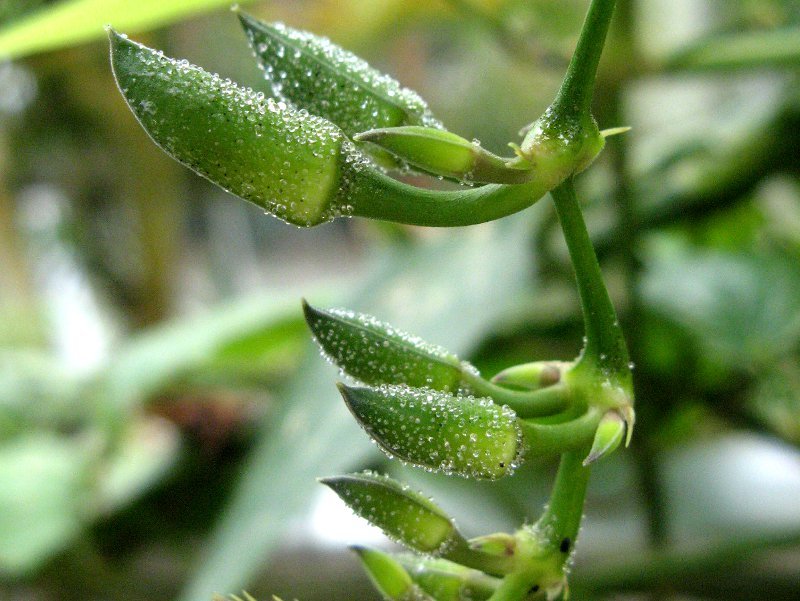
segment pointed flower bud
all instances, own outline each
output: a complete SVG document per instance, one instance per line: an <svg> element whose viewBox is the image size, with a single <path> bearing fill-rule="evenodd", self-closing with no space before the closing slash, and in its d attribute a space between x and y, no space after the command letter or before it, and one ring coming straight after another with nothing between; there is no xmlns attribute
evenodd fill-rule
<svg viewBox="0 0 800 601"><path fill-rule="evenodd" d="M304 302L303 307L306 320L315 338L327 357L352 377L369 385L392 384L404 384L414 387L426 387L443 391L457 391L461 381L461 363L457 357L444 349L401 331L371 316L338 309L326 310L317 309Z"/></svg>
<svg viewBox="0 0 800 601"><path fill-rule="evenodd" d="M535 174L530 165L520 158L505 159L482 148L478 142L471 142L455 134L444 130L415 126L404 126L369 130L353 137L355 141L368 142L379 146L410 166L431 174L466 181L517 184L532 180Z"/></svg>
<svg viewBox="0 0 800 601"><path fill-rule="evenodd" d="M470 539L468 542L469 548L489 555L498 556L510 556L514 554L516 549L517 541L513 535L503 532L499 532Z"/></svg>
<svg viewBox="0 0 800 601"><path fill-rule="evenodd" d="M389 601L435 601L420 589L413 581L402 565L389 554L373 549L354 546L352 548L358 555L366 572L379 592Z"/></svg>
<svg viewBox="0 0 800 601"><path fill-rule="evenodd" d="M362 59L334 44L326 38L288 27L280 23L265 23L243 13L239 13L240 20L275 96L335 123L349 135L369 129L411 124L440 128L439 122L434 119L425 101L416 93L400 85L396 80L372 68Z"/></svg>
<svg viewBox="0 0 800 601"><path fill-rule="evenodd" d="M588 456L583 460L583 465L587 466L593 463L599 459L613 452L619 445L623 439L626 429L626 422L622 415L616 410L610 410L603 415L597 428L592 447Z"/></svg>
<svg viewBox="0 0 800 601"><path fill-rule="evenodd" d="M110 30L112 67L119 87L129 106L152 139L169 154L204 177L290 223L307 226L330 220L345 211L346 203L340 195L345 177L342 165L358 153L339 129L326 120L299 111L213 75L184 61L176 61Z"/></svg>
<svg viewBox="0 0 800 601"><path fill-rule="evenodd" d="M498 373L491 379L493 383L518 387L532 390L536 390L556 384L561 380L563 370L571 364L555 361L539 361L513 366Z"/></svg>
<svg viewBox="0 0 800 601"><path fill-rule="evenodd" d="M339 388L347 405L360 424L385 452L418 466L469 477L493 479L508 475L514 470L522 450L520 428L515 413L507 407L495 405L491 400L471 397L458 397L430 390L410 388L406 386L382 386L378 388L352 388L340 384Z"/></svg>
<svg viewBox="0 0 800 601"><path fill-rule="evenodd" d="M453 524L452 519L429 499L406 486L388 477L368 472L322 479L321 482L329 487L358 515L381 529L392 539L410 548L424 553L439 554L455 544L460 544L463 539Z"/></svg>

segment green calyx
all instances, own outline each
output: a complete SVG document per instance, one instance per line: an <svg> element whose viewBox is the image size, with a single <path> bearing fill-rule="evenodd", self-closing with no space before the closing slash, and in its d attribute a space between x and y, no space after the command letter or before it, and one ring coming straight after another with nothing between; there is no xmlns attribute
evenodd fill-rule
<svg viewBox="0 0 800 601"><path fill-rule="evenodd" d="M586 169L600 153L605 144L605 139L592 116L589 112L564 119L552 105L531 127L519 147L515 147L518 156L528 162L533 170L547 181L548 189L553 189L569 177Z"/></svg>
<svg viewBox="0 0 800 601"><path fill-rule="evenodd" d="M414 126L405 126L369 130L353 137L356 142L367 142L387 151L409 166L430 174L470 182L516 184L531 181L535 175L529 164L518 157L507 159L496 155L482 148L477 141L469 141L448 131L426 127Z"/></svg>
<svg viewBox="0 0 800 601"><path fill-rule="evenodd" d="M331 489L358 515L381 529L392 539L412 549L429 554L441 554L451 547L463 544L463 539L453 524L452 519L448 516L428 498L391 478L368 472L322 479L320 481Z"/></svg>
<svg viewBox="0 0 800 601"><path fill-rule="evenodd" d="M459 397L431 390L410 388L406 386L382 386L378 388L349 387L340 383L339 388L348 407L361 425L385 452L415 465L447 473L482 479L494 479L506 476L513 472L522 451L520 427L513 411L508 408L495 405L491 400L472 397Z"/></svg>

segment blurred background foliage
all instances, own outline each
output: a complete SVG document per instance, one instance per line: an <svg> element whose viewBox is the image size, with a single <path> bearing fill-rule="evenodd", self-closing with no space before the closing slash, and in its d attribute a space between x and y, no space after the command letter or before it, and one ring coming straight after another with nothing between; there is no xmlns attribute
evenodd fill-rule
<svg viewBox="0 0 800 601"><path fill-rule="evenodd" d="M164 156L141 131L113 85L101 26L108 22L148 44L257 89L266 90L236 21L221 1L0 1L0 184L0 598L17 601L202 600L245 587L261 599L272 593L303 600L376 599L345 544L383 541L348 516L314 478L366 467L390 471L434 496L472 536L536 517L553 474L552 460L533 458L513 479L478 484L388 464L351 420L332 385L337 373L318 357L302 324L299 299L368 312L468 357L488 375L518 361L574 357L583 333L571 270L550 201L501 222L448 232L347 220L305 231L288 226L225 194ZM571 587L574 599L798 599L800 589L800 4L795 0L621 0L599 77L595 111L602 128L631 124L632 132L612 139L594 168L579 179L589 224L635 360L638 422L634 445L596 468ZM587 0L298 0L246 3L255 15L329 36L421 93L449 128L498 152L545 108L554 94L579 29Z"/></svg>

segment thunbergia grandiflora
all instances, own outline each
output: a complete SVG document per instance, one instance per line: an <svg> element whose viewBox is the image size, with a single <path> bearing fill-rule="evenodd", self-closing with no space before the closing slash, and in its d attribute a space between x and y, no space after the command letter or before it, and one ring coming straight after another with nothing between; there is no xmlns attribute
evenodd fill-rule
<svg viewBox="0 0 800 601"><path fill-rule="evenodd" d="M585 323L585 346L574 362L540 361L510 367L488 380L452 353L364 314L303 306L308 325L326 356L354 380L357 385L338 384L345 403L368 435L389 455L423 468L470 478L494 479L509 476L529 456L550 454L562 457L549 502L539 520L512 533L494 533L466 540L446 513L428 498L387 477L369 472L322 479L351 509L418 554L396 556L364 548L355 549L371 579L386 599L518 601L544 595L550 599L566 594L566 573L580 526L590 466L630 438L634 421L632 382L627 350L575 194L572 177L589 166L604 146L604 138L624 129L599 130L590 111L595 74L614 7L614 0L593 0L571 63L555 100L504 158L447 130L418 95L326 39L279 24L264 23L242 13L238 15L270 87L267 94L246 89L183 61L174 60L110 30L112 67L120 90L145 131L168 154L226 190L297 226L311 226L340 217L356 216L424 226L464 226L493 220L526 209L550 191L574 266ZM388 175L396 169L417 171L463 184L454 191L430 190L405 184Z"/></svg>

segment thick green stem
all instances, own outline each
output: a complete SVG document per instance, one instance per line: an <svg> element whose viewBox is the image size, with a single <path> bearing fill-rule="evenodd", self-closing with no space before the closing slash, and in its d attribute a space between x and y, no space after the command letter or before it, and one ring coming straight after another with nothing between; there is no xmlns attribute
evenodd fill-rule
<svg viewBox="0 0 800 601"><path fill-rule="evenodd" d="M575 192L573 182L570 178L551 192L575 271L585 324L586 338L585 346L579 363L595 365L609 375L614 374L622 378L626 383L630 378L628 352L615 310L608 294L596 256L591 242Z"/></svg>
<svg viewBox="0 0 800 601"><path fill-rule="evenodd" d="M560 89L552 106L554 113L560 115L589 115L596 72L613 12L616 0L593 0L585 19L577 46Z"/></svg>
<svg viewBox="0 0 800 601"><path fill-rule="evenodd" d="M590 472L590 468L584 467L582 463L587 453L588 447L581 450L568 452L562 455L557 474L547 509L536 524L537 528L551 545L558 548L560 552L564 554L565 559L572 550L579 531L583 513L584 501Z"/></svg>

